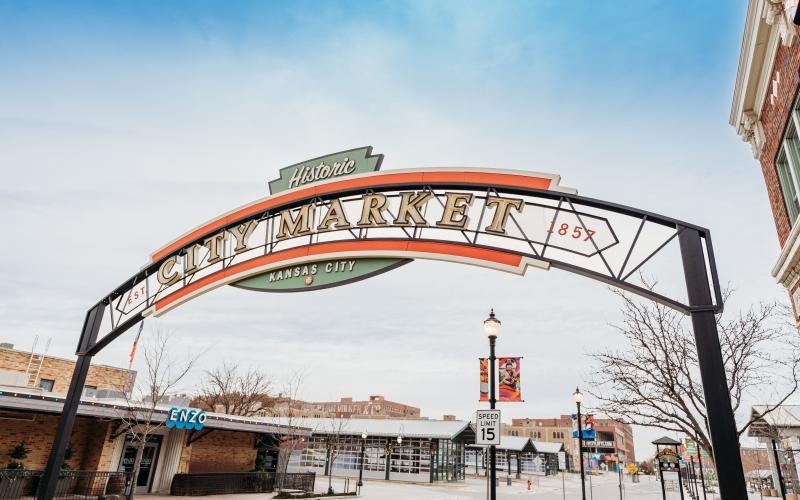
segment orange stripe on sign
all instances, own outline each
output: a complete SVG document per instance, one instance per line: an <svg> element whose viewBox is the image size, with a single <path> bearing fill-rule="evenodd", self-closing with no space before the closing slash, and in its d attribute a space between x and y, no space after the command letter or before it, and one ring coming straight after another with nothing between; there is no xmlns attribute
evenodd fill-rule
<svg viewBox="0 0 800 500"><path fill-rule="evenodd" d="M232 276L267 265L306 256L363 251L399 251L398 257L403 257L402 252L424 253L436 255L446 255L474 259L492 263L518 267L523 256L511 252L475 247L458 243L414 241L382 240L360 240L358 241L331 242L289 249L249 260L201 278L157 301L155 307L157 311L186 296Z"/></svg>
<svg viewBox="0 0 800 500"><path fill-rule="evenodd" d="M349 189L367 188L378 185L394 185L420 183L442 183L449 182L484 186L488 185L517 187L542 190L548 190L552 184L550 178L503 173L460 171L455 169L451 171L440 171L393 173L384 173L315 185L289 193L276 195L256 202L231 213L213 220L190 232L152 254L152 262L156 262L193 241L211 234L235 221L240 220L291 202Z"/></svg>

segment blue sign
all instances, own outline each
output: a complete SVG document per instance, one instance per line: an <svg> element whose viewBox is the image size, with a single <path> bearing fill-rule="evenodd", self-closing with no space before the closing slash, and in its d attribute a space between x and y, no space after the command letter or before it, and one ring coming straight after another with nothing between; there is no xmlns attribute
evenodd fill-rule
<svg viewBox="0 0 800 500"><path fill-rule="evenodd" d="M592 441L596 439L596 433L594 429L582 429L582 439L585 441ZM572 437L578 439L578 430L573 430Z"/></svg>
<svg viewBox="0 0 800 500"><path fill-rule="evenodd" d="M206 420L206 414L205 410L201 410L189 408L179 408L173 407L168 412L166 422L166 427L173 428L191 430L199 430L203 428Z"/></svg>

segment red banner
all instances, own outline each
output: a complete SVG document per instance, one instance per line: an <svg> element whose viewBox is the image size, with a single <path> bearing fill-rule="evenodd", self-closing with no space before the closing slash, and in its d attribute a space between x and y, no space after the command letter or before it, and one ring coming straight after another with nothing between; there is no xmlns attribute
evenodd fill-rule
<svg viewBox="0 0 800 500"><path fill-rule="evenodd" d="M521 358L517 357L504 357L498 358L499 370L499 396L498 400L502 402L521 402L520 369Z"/></svg>
<svg viewBox="0 0 800 500"><path fill-rule="evenodd" d="M479 401L489 401L489 385L488 362L488 358L479 358L480 366L480 394Z"/></svg>

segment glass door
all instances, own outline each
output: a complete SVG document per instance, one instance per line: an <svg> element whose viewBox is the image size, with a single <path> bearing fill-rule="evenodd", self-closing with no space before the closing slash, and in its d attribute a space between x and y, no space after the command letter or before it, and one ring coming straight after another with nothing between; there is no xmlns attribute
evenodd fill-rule
<svg viewBox="0 0 800 500"><path fill-rule="evenodd" d="M135 493L148 493L151 489L161 442L161 436L150 436L147 443L145 443L139 468ZM124 471L131 479L137 452L137 443L133 442L129 435L126 439L126 446L121 459L119 470Z"/></svg>

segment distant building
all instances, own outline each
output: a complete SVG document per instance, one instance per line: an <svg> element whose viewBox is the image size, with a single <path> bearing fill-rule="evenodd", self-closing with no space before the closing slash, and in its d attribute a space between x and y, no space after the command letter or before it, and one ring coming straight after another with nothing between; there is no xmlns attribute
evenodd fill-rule
<svg viewBox="0 0 800 500"><path fill-rule="evenodd" d="M748 429L748 437L757 438L769 451L766 455L766 462L762 461L763 456L757 455L757 466L753 469L770 470L771 482L777 489L778 481L778 467L779 463L782 478L788 492L795 493L800 493L800 457L796 456L800 446L800 405L782 405L775 408L768 406L759 405L751 407L751 417L754 421ZM778 456L778 464L774 461ZM745 458L743 453L743 463Z"/></svg>
<svg viewBox="0 0 800 500"><path fill-rule="evenodd" d="M361 417L376 418L404 418L409 419L420 418L421 413L419 408L387 400L382 395L373 395L366 401L355 401L349 397L342 398L337 402L308 402L303 404L305 408L311 410L315 410L331 414L337 418L357 418Z"/></svg>
<svg viewBox="0 0 800 500"><path fill-rule="evenodd" d="M599 466L604 463L610 470L619 463L626 464L636 461L634 447L632 429L630 425L609 419L597 419L595 420L596 440L584 442L584 452ZM503 435L529 438L535 441L557 443L562 443L565 452L570 456L570 463L578 464L577 439L572 438L572 419L570 415L563 415L557 418L528 418L512 419L511 425L503 425L501 431Z"/></svg>

